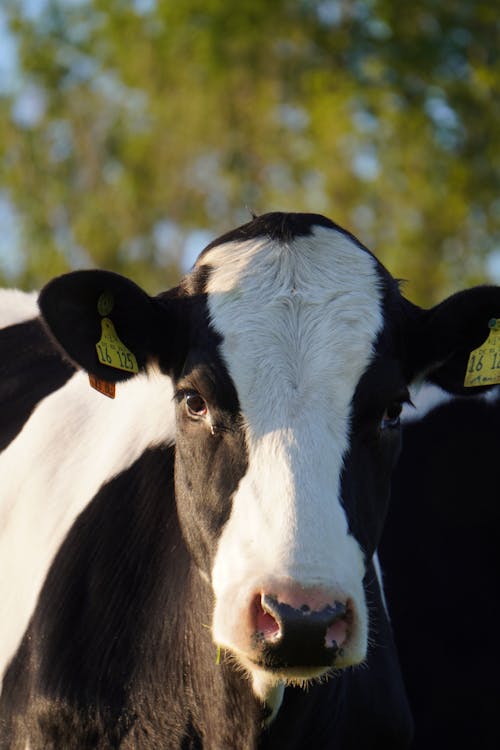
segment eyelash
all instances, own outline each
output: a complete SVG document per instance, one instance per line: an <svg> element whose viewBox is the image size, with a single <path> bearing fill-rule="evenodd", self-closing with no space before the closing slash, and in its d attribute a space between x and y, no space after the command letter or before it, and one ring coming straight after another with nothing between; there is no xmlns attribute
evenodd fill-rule
<svg viewBox="0 0 500 750"><path fill-rule="evenodd" d="M400 398L396 399L388 405L382 417L380 424L380 429L383 431L389 429L396 429L400 424L400 417L405 403L413 406L408 393Z"/></svg>

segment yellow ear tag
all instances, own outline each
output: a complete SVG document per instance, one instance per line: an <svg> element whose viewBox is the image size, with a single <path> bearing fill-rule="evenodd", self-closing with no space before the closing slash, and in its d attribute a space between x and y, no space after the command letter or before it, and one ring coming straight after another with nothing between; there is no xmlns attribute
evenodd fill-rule
<svg viewBox="0 0 500 750"><path fill-rule="evenodd" d="M135 355L131 352L119 338L111 320L105 317L101 320L102 332L100 341L96 345L96 349L99 361L104 365L113 368L133 373L138 373L139 369Z"/></svg>
<svg viewBox="0 0 500 750"><path fill-rule="evenodd" d="M497 319L493 318L488 323L490 330L489 334L485 342L479 347L471 352L468 362L464 383L464 387L472 387L492 385L500 383L500 318Z"/></svg>

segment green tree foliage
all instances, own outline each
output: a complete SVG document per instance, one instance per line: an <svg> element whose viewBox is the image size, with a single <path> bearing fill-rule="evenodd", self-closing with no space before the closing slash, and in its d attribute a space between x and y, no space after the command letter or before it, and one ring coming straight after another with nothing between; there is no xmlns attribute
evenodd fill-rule
<svg viewBox="0 0 500 750"><path fill-rule="evenodd" d="M485 280L485 258L500 245L500 119L499 22L494 3L483 0L421 0L416 3L375 0L215 0L45 0L36 15L21 1L6 0L4 10L17 43L23 85L0 97L0 188L20 217L24 252L17 281L26 287L40 284L50 275L77 266L96 265L126 272L153 292L174 281L181 256L201 229L213 236L248 219L251 212L285 209L323 212L358 235L398 275L412 280L406 291L415 300L428 304L463 284ZM30 98L37 114L23 118L23 102Z"/></svg>

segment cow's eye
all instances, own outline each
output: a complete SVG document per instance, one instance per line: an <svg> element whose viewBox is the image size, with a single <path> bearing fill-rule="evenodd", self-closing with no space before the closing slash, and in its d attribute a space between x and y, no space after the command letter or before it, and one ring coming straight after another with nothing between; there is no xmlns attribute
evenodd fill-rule
<svg viewBox="0 0 500 750"><path fill-rule="evenodd" d="M383 415L380 426L382 430L389 429L397 428L400 423L400 415L402 411L402 403L399 401L395 401L388 406Z"/></svg>
<svg viewBox="0 0 500 750"><path fill-rule="evenodd" d="M200 418L206 416L208 412L208 408L206 402L199 393L193 392L189 392L185 394L185 401L187 410L189 414L193 417Z"/></svg>

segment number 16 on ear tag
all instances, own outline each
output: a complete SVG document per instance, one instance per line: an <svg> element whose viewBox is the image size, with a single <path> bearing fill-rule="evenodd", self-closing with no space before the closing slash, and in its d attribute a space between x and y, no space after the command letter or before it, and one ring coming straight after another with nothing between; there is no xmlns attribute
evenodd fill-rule
<svg viewBox="0 0 500 750"><path fill-rule="evenodd" d="M471 352L468 361L464 382L464 387L475 387L500 384L500 319L492 318L488 324L490 330L489 334L485 342L479 347Z"/></svg>
<svg viewBox="0 0 500 750"><path fill-rule="evenodd" d="M101 322L102 330L101 338L96 345L96 349L98 358L101 363L106 366L132 373L138 373L139 370L137 361L135 356L119 338L112 322L109 318L103 318Z"/></svg>

